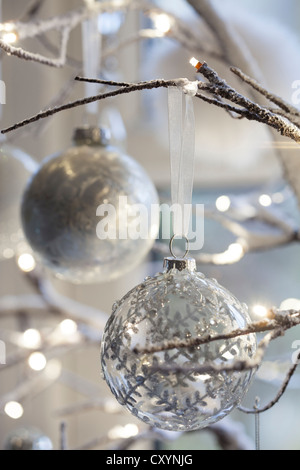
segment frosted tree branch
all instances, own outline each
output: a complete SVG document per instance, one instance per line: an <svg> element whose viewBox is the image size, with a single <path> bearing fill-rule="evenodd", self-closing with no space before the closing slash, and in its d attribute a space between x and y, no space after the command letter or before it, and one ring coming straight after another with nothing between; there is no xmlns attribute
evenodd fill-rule
<svg viewBox="0 0 300 470"><path fill-rule="evenodd" d="M215 4L209 0L186 0L194 9L197 14L204 20L211 30L219 45L219 49L223 52L225 62L230 66L235 66L234 71L238 67L243 71L240 77L243 79L243 74L247 74L248 77L254 77L262 83L266 83L264 77L254 57L246 43L229 22L225 20ZM295 178L295 165L294 161L290 159L289 153L284 152L282 148L274 146L274 150L282 165L284 176L290 184L294 191L298 199L298 204L300 204L300 192L297 178ZM285 118L289 121L288 128L284 125L280 132L284 136L291 138L299 143L299 128L300 124L299 120L295 119L295 115L285 112L283 119ZM261 93L263 87L260 85L254 86L255 80L251 79L248 84L251 84L250 98L259 104L261 103L264 93ZM271 120L268 125L272 139L275 143L278 122L275 127L272 123L274 117L270 116ZM282 115L281 107L284 101L271 93L272 97L271 101L280 103L280 111L275 110L274 115L278 117ZM289 103L286 108L290 108ZM268 109L272 113L271 108ZM290 131L292 135L288 135Z"/></svg>
<svg viewBox="0 0 300 470"><path fill-rule="evenodd" d="M48 117L53 115L59 112L67 110L93 102L98 101L123 94L129 93L146 89L160 88L162 87L167 88L170 86L176 86L178 81L178 80L155 80L148 82L144 82L141 84L131 84L131 86L122 86L117 90L74 101L42 112L32 117L14 125L6 129L2 130L3 134L7 133L32 123Z"/></svg>
<svg viewBox="0 0 300 470"><path fill-rule="evenodd" d="M61 47L60 56L57 58L51 59L40 54L29 52L19 47L15 47L0 39L0 48L5 52L10 55L15 56L21 59L38 62L47 65L56 67L60 67L64 65L65 61L66 44L68 40L69 34L69 30L65 29L62 34L61 43L62 49Z"/></svg>
<svg viewBox="0 0 300 470"><path fill-rule="evenodd" d="M42 2L36 2L25 16L25 20L29 16L30 20L26 22L22 21L11 21L12 30L15 31L19 41L26 39L39 37L51 31L58 31L61 35L61 42L59 48L59 53L57 58L51 58L28 51L20 47L16 47L0 39L0 48L6 53L17 57L21 59L28 60L54 67L61 67L65 65L66 61L67 47L69 39L70 33L73 30L84 21L103 12L110 11L118 11L121 9L137 8L137 2L128 0L111 0L102 2L93 2L93 5L87 4L83 7L79 9L70 11L65 14L44 20L35 19L36 14L41 6Z"/></svg>
<svg viewBox="0 0 300 470"><path fill-rule="evenodd" d="M207 80L211 84L210 92L218 96L236 104L245 112L244 117L250 120L255 120L263 123L273 128L282 135L292 139L300 143L300 128L291 122L287 123L285 119L282 118L282 116L270 111L268 108L261 106L237 92L225 82L225 80L221 79L214 70L204 63L199 71ZM268 94L274 97L276 101L276 95Z"/></svg>
<svg viewBox="0 0 300 470"><path fill-rule="evenodd" d="M244 371L256 369L261 365L270 342L280 336L284 335L285 331L300 324L300 312L292 310L288 311L281 311L273 309L268 312L268 318L261 321L252 323L244 329L238 329L228 333L213 336L209 335L204 336L181 341L179 340L169 341L159 345L154 345L148 348L140 348L136 347L133 351L137 354L152 354L176 348L190 348L217 341L223 341L231 339L235 337L246 335L253 333L260 333L269 331L259 343L255 357L251 359L241 360L235 360L229 363L221 364L216 364L212 362L205 363L198 366L189 366L173 364L162 364L154 367L153 369L165 373L177 373L190 371L201 374L239 371ZM239 407L240 411L249 414L260 414L270 409L278 402L285 392L288 386L290 381L296 370L300 360L300 352L295 362L288 372L277 394L266 406L258 408L250 409Z"/></svg>
<svg viewBox="0 0 300 470"><path fill-rule="evenodd" d="M241 406L240 405L239 410L247 414L259 414L269 410L270 409L276 404L278 403L280 399L284 394L299 364L300 358L300 353L299 353L296 360L295 364L290 368L287 374L285 379L282 384L279 390L273 400L271 400L268 404L263 407L258 408L254 409L248 409Z"/></svg>
<svg viewBox="0 0 300 470"><path fill-rule="evenodd" d="M163 373L176 373L174 374L190 372L199 374L228 372L232 372L236 371L241 372L256 369L261 365L263 359L268 346L273 339L275 339L283 334L283 329L277 328L266 334L259 344L254 359L236 360L229 363L225 363L217 364L213 362L209 362L196 366L188 366L176 364L161 364L150 368L154 371L159 371Z"/></svg>
<svg viewBox="0 0 300 470"><path fill-rule="evenodd" d="M196 97L209 102L217 106L238 114L249 120L254 120L266 124L274 129L282 135L300 143L300 127L284 118L279 114L274 113L267 108L259 105L237 92L222 79L218 75L214 70L205 63L200 66L199 72L206 78L207 82L198 81L198 89L217 97L217 99L209 97L200 92L196 93ZM97 101L128 93L149 89L177 86L183 86L189 83L188 79L177 78L172 80L166 80L160 79L147 82L133 83L132 84L119 82L120 84L101 81L103 84L120 87L117 90L74 101L40 113L28 119L2 130L3 134L7 133L29 124L51 116L59 112ZM76 79L83 81L84 79L80 77ZM223 102L223 98L230 103ZM233 107L231 103L235 103Z"/></svg>
<svg viewBox="0 0 300 470"><path fill-rule="evenodd" d="M248 325L246 328L233 330L227 333L211 336L213 335L203 335L200 337L182 340L176 339L162 343L143 348L136 346L133 352L137 354L151 354L177 348L192 348L213 342L222 340L223 341L231 339L236 337L248 335L254 333L260 333L270 331L283 332L300 324L300 312L292 310L282 311L273 309L268 312L267 318Z"/></svg>
<svg viewBox="0 0 300 470"><path fill-rule="evenodd" d="M275 104L285 112L291 115L295 116L300 117L300 113L299 109L298 109L293 106L289 104L280 97L276 95L271 93L254 79L243 73L240 69L235 67L231 67L230 70L236 75L244 82L251 86L254 90L258 91L261 95L265 97L271 102Z"/></svg>

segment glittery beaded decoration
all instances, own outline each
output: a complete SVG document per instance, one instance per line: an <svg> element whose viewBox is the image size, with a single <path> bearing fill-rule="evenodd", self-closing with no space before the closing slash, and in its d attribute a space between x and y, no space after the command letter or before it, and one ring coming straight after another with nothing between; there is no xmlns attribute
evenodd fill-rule
<svg viewBox="0 0 300 470"><path fill-rule="evenodd" d="M77 144L65 151L46 160L30 182L24 194L22 208L22 219L25 235L35 253L42 263L53 271L58 278L77 283L90 283L106 281L116 278L135 267L149 252L157 236L159 220L154 218L147 220L148 231L145 237L136 239L126 236L126 232L131 222L130 211L140 203L145 209L145 213L151 214L151 205L158 205L158 197L155 187L144 170L135 160L116 149L103 143L99 133L92 132L98 128L88 128L85 133L81 128L77 134ZM109 230L113 223L117 230L111 235L105 235L105 226L99 236L99 225L106 217ZM129 216L123 223L123 210L120 204L120 197L126 198L126 210ZM113 209L114 220L104 213L98 214L98 207ZM119 227L125 232L124 238L119 236Z"/></svg>
<svg viewBox="0 0 300 470"><path fill-rule="evenodd" d="M245 328L249 319L246 306L242 304L229 292L212 279L207 279L188 265L181 272L176 267L147 279L124 296L121 301L114 304L112 314L107 323L102 341L101 360L104 377L116 399L134 415L150 425L167 430L184 431L200 429L221 419L240 403L249 385L253 371L210 372L198 374L192 368L209 362L217 365L228 364L237 359L253 358L256 350L256 336L252 334L238 337L223 341L215 341L195 347L180 347L158 352L143 352L143 349L177 339L182 340L226 333L238 328ZM160 365L188 367L185 371L176 372L159 370ZM141 351L136 355L136 348Z"/></svg>

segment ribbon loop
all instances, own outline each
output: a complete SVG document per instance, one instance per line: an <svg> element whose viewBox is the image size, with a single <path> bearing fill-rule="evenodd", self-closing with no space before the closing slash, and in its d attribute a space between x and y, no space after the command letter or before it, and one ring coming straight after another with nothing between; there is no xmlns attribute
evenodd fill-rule
<svg viewBox="0 0 300 470"><path fill-rule="evenodd" d="M194 174L195 134L195 123L193 103L194 89L185 90L187 85L180 87L168 87L169 138L171 174L171 194L173 213L173 233L177 236L187 237L189 230L191 214L192 195ZM183 96L185 103L185 114L183 122Z"/></svg>

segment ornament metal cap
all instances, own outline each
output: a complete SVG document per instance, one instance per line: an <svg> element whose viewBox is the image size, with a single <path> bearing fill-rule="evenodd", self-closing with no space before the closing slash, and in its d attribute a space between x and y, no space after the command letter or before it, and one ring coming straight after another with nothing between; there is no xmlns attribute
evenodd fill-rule
<svg viewBox="0 0 300 470"><path fill-rule="evenodd" d="M102 146L106 146L110 143L111 134L109 129L104 127L88 126L90 127L84 127L76 128L73 135L73 140L76 145Z"/></svg>
<svg viewBox="0 0 300 470"><path fill-rule="evenodd" d="M196 262L194 258L182 258L166 257L165 259L164 257L163 267L168 271L173 270L171 269L176 269L179 271L186 270L184 269L191 271L196 271Z"/></svg>

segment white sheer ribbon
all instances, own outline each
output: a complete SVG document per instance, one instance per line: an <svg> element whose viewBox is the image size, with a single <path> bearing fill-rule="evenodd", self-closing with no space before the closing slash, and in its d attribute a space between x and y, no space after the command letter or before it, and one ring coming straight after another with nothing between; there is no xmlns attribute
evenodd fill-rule
<svg viewBox="0 0 300 470"><path fill-rule="evenodd" d="M169 139L171 174L171 195L173 210L173 235L187 237L189 230L191 214L192 195L194 175L195 132L195 122L193 104L193 97L197 92L197 82L191 82L187 81L181 86L168 88ZM185 115L183 121L183 96L185 103Z"/></svg>
<svg viewBox="0 0 300 470"><path fill-rule="evenodd" d="M98 24L99 17L96 15L82 22L82 40L83 60L84 76L88 78L97 78L98 76L101 59L101 53L102 39L99 31ZM98 101L89 103L85 106L85 110L88 114L97 115L98 113ZM91 96L95 94L95 84L87 82L85 84L85 90L86 96ZM95 0L87 0L87 6L92 10L97 6Z"/></svg>

